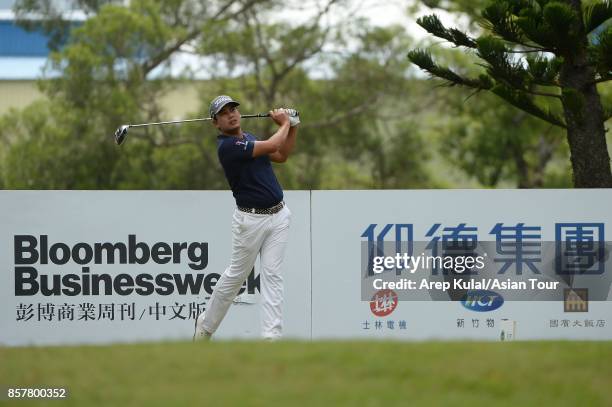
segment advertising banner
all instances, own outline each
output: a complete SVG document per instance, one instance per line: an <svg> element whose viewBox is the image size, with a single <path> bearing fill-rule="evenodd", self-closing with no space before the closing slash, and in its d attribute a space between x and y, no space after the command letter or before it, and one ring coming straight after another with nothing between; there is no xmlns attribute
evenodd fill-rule
<svg viewBox="0 0 612 407"><path fill-rule="evenodd" d="M422 190L418 191L288 191L284 197L292 213L289 243L284 268L284 337L302 339L351 338L413 340L441 339L446 340L612 339L610 257L612 190ZM230 191L4 191L0 193L0 265L0 345L107 343L192 338L194 318L205 308L217 280L229 262L231 250L231 217L235 206ZM258 261L214 338L260 338Z"/></svg>
<svg viewBox="0 0 612 407"><path fill-rule="evenodd" d="M100 343L192 338L195 317L204 309L218 278L229 263L231 251L231 220L235 205L231 192L219 191L204 192L188 191L1 191L0 196L0 288L0 345ZM286 194L286 201L293 215L285 271L285 296L292 298L285 305L285 337L310 337L310 223L309 192L291 191ZM220 338L258 338L260 333L259 312L259 267L258 261L216 335Z"/></svg>
<svg viewBox="0 0 612 407"><path fill-rule="evenodd" d="M502 340L525 339L612 339L611 314L610 244L605 241L612 231L612 190L422 190L418 191L312 191L313 338L479 339Z"/></svg>

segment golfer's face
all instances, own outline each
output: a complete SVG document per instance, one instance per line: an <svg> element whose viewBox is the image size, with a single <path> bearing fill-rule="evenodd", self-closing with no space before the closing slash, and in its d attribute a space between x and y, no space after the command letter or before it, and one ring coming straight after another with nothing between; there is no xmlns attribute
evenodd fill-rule
<svg viewBox="0 0 612 407"><path fill-rule="evenodd" d="M231 104L227 104L216 116L216 127L223 132L230 132L239 128L240 128L240 120L241 116L237 106Z"/></svg>

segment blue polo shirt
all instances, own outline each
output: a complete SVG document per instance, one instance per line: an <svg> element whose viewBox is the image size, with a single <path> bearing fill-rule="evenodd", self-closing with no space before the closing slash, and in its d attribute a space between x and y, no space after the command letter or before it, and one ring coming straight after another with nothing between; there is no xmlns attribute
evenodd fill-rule
<svg viewBox="0 0 612 407"><path fill-rule="evenodd" d="M283 198L283 191L273 171L268 154L257 157L252 157L256 137L251 134L244 132L244 138L242 139L232 136L219 135L217 144L219 160L238 206L253 208L269 208L279 203Z"/></svg>

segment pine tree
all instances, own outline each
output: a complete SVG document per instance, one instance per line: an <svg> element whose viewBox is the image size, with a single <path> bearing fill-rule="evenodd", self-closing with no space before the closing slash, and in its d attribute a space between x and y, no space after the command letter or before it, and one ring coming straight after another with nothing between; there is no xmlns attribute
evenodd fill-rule
<svg viewBox="0 0 612 407"><path fill-rule="evenodd" d="M407 54L410 60L433 76L444 79L449 86L458 85L492 92L519 109L566 130L570 150L575 188L612 187L612 174L605 136L605 121L612 116L612 106L603 107L596 84L612 80L612 8L611 0L596 0L584 4L579 0L494 0L482 11L484 35L475 38L455 28L446 28L435 14L423 17L416 21L431 34L471 51L479 58L486 71L477 77L467 77L449 68L436 64L427 50L416 49Z"/></svg>

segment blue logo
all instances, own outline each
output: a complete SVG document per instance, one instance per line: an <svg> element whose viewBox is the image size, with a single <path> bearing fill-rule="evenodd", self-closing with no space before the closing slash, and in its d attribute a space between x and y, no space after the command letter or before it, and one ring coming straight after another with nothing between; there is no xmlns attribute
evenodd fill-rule
<svg viewBox="0 0 612 407"><path fill-rule="evenodd" d="M502 296L492 291L480 290L473 290L475 291L470 291L461 299L461 304L467 309L478 312L487 312L495 310L503 306L504 300Z"/></svg>

